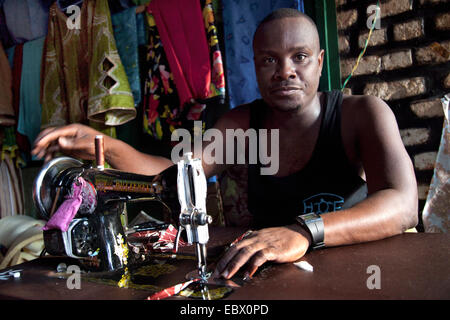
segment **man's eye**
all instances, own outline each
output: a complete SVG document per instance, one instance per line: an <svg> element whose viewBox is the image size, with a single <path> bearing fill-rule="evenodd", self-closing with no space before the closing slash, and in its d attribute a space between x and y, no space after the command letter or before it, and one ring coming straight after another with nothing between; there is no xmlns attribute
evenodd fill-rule
<svg viewBox="0 0 450 320"><path fill-rule="evenodd" d="M300 62L305 60L307 57L306 55L302 54L298 54L295 56L295 60Z"/></svg>
<svg viewBox="0 0 450 320"><path fill-rule="evenodd" d="M275 61L275 59L271 57L265 57L263 60L264 63L274 63Z"/></svg>

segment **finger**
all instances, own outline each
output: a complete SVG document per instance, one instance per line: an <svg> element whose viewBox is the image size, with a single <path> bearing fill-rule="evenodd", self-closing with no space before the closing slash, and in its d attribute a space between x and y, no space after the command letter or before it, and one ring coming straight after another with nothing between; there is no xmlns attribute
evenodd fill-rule
<svg viewBox="0 0 450 320"><path fill-rule="evenodd" d="M54 158L54 154L52 153L46 153L44 161L44 163L46 163L53 159Z"/></svg>
<svg viewBox="0 0 450 320"><path fill-rule="evenodd" d="M244 278L246 277L251 278L258 269L260 267L266 262L269 260L264 250L262 250L253 255L248 264L248 267L245 274L247 275Z"/></svg>
<svg viewBox="0 0 450 320"><path fill-rule="evenodd" d="M48 154L54 154L61 151L60 145L59 145L58 141L53 141L45 148L39 148L34 149L37 151L34 154L32 153L37 159L47 158Z"/></svg>
<svg viewBox="0 0 450 320"><path fill-rule="evenodd" d="M33 143L35 143L40 140L43 136L47 135L48 133L57 129L57 127L49 127L51 128L47 128L43 130L38 134Z"/></svg>
<svg viewBox="0 0 450 320"><path fill-rule="evenodd" d="M58 139L59 137L64 136L68 137L73 136L75 136L78 130L78 128L74 126L68 126L57 128L51 128L54 130L50 130L47 132L43 132L43 135L35 140L35 148L47 148L49 144L50 144Z"/></svg>
<svg viewBox="0 0 450 320"><path fill-rule="evenodd" d="M232 277L238 272L240 268L246 264L252 257L254 255L259 251L252 246L247 246L238 251L240 252L234 256L232 260L227 263L226 269L222 272L222 276L226 279L230 279Z"/></svg>
<svg viewBox="0 0 450 320"><path fill-rule="evenodd" d="M225 252L216 264L216 266L215 270L211 276L215 278L219 277L224 270L229 260L231 260L235 254L237 254L239 250L243 247L254 243L254 241L249 241L250 237L249 238L245 237L238 242L234 242L227 248Z"/></svg>

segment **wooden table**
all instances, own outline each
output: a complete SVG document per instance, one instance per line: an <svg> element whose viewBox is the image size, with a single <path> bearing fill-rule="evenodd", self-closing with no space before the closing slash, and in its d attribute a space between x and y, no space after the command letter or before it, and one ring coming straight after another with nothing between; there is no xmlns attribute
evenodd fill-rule
<svg viewBox="0 0 450 320"><path fill-rule="evenodd" d="M313 272L304 271L291 264L270 265L258 272L252 280L235 289L224 299L241 300L290 300L309 299L313 300L340 299L450 299L450 235L417 233L400 235L379 241L349 246L329 248L309 253L301 259L310 263L314 268ZM143 300L151 293L144 290L119 288L114 286L85 281L81 282L81 289L69 289L65 278L55 277L56 266L63 260L57 257L45 257L16 266L11 269L23 269L21 277L17 279L0 280L0 299L53 299L70 300L74 299L129 300ZM152 280L152 284L163 288L182 282L187 271L195 269L197 262L193 259L184 259L174 271ZM225 228L210 229L209 255L215 256L225 243L229 243L244 230ZM183 297L172 297L176 300L187 299ZM378 276L379 282L374 278Z"/></svg>

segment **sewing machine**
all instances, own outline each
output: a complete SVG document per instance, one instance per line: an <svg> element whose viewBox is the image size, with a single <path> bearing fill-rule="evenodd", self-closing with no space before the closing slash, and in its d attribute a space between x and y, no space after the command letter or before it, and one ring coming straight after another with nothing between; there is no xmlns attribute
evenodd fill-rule
<svg viewBox="0 0 450 320"><path fill-rule="evenodd" d="M123 268L130 263L125 255L127 242L123 218L126 203L145 201L157 201L163 204L169 211L168 221L179 228L175 246L177 252L181 232L186 229L187 243L196 245L199 277L206 278L206 245L209 239L208 226L213 220L206 212L206 199L207 185L200 159L192 159L192 153L186 154L182 160L155 176L145 176L112 169L104 169L103 136L97 136L95 141L96 151L96 166L86 165L75 159L68 157L55 158L43 167L36 178L33 191L34 202L42 218L48 221L59 207L70 194L80 177L85 181L81 191L82 201L76 214L70 222L67 231L56 229L44 230L45 249L49 254L67 256L78 259L86 266L101 271L111 271Z"/></svg>

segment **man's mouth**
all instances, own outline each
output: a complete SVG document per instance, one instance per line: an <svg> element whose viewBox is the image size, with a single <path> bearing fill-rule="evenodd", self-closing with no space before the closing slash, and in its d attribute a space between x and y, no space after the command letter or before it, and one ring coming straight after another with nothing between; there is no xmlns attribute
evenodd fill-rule
<svg viewBox="0 0 450 320"><path fill-rule="evenodd" d="M270 90L270 94L271 93L278 96L287 96L295 94L299 91L301 90L301 88L296 86L280 86L273 88Z"/></svg>

